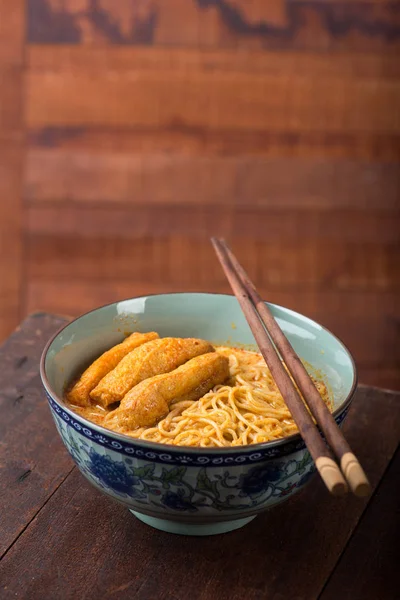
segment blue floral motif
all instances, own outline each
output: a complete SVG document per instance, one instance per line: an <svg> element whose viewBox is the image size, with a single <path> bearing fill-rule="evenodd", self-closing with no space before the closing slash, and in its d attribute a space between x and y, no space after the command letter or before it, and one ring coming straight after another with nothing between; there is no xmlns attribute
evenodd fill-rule
<svg viewBox="0 0 400 600"><path fill-rule="evenodd" d="M279 480L283 474L283 464L276 464L268 465L253 468L246 474L241 476L239 484L243 493L249 496L254 496L266 491L271 485Z"/></svg>
<svg viewBox="0 0 400 600"><path fill-rule="evenodd" d="M169 491L163 495L161 500L163 504L169 508L176 510L183 511L197 511L197 508L192 503L185 499L181 490L178 490L178 493L176 493Z"/></svg>
<svg viewBox="0 0 400 600"><path fill-rule="evenodd" d="M315 468L311 468L310 471L306 472L300 479L295 486L299 488L306 484L311 478L314 474L315 472Z"/></svg>
<svg viewBox="0 0 400 600"><path fill-rule="evenodd" d="M157 450L141 444L139 440L123 441L117 441L113 436L111 431L109 436L105 432L101 434L87 425L79 422L79 416L65 413L52 397L46 394L53 413L57 413L64 422L73 430L78 430L81 435L92 441L99 443L103 446L123 455L129 455L139 459L147 459L159 463L177 465L188 464L198 466L230 466L234 464L254 464L269 458L281 457L286 456L305 447L303 440L291 441L279 446L261 449L255 452L251 446L243 450L243 454L237 456L237 448L233 455L217 456L213 454L188 454L182 455L181 451L168 449ZM339 421L340 416L335 419Z"/></svg>
<svg viewBox="0 0 400 600"><path fill-rule="evenodd" d="M57 427L64 442L82 472L98 486L131 506L150 506L158 511L167 512L195 513L199 511L223 511L254 510L259 506L273 505L279 498L288 497L307 482L311 475L314 467L310 454L305 451L285 461L274 461L252 466L249 470L241 468L217 469L202 465L201 469L193 469L191 465L159 465L154 461L126 456L121 460L117 449L108 450L96 440L89 443L84 435L68 425L58 414L54 414Z"/></svg>
<svg viewBox="0 0 400 600"><path fill-rule="evenodd" d="M89 455L90 463L88 466L90 472L102 483L116 492L119 493L132 495L133 487L139 483L139 479L133 475L129 473L124 463L122 462L115 462L110 457L98 454L92 448Z"/></svg>

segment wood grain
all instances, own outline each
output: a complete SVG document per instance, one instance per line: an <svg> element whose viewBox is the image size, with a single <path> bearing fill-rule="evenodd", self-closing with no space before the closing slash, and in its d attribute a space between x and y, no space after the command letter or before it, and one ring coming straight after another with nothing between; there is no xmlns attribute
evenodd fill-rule
<svg viewBox="0 0 400 600"><path fill-rule="evenodd" d="M63 314L76 316L83 312L91 310L97 306L132 297L160 293L170 293L206 291L220 293L232 293L225 281L206 285L201 290L196 283L187 283L183 289L183 284L164 280L148 282L142 280L136 281L108 280L105 284L97 279L91 282L74 279L58 278L60 279L32 279L28 291L28 312L43 310L50 312L60 310ZM372 314L378 314L380 310L385 318L395 322L398 312L398 297L396 292L347 291L327 290L313 288L297 289L272 289L264 285L261 288L264 298L276 303L304 313L313 318L323 320L325 315L339 315L344 311L346 316L345 321L355 318L366 318Z"/></svg>
<svg viewBox="0 0 400 600"><path fill-rule="evenodd" d="M21 315L20 311L22 296L22 212L21 199L23 152L22 86L23 78L23 29L24 3L20 0L11 4L1 0L0 5L0 258L0 340L4 339L19 322Z"/></svg>
<svg viewBox="0 0 400 600"><path fill-rule="evenodd" d="M378 597L392 598L396 597L397 591L396 581L397 573L394 562L388 560L383 561L382 556L395 556L398 542L397 534L400 527L399 508L400 454L399 448L390 464L385 479L378 488L372 501L361 521L359 530L349 544L341 558L333 576L329 581L321 596L321 600L334 600L339 596L345 600L350 600L357 597L362 597L366 600L374 600ZM391 515L392 521L392 526L386 529L381 515ZM360 555L366 556L366 561L361 564Z"/></svg>
<svg viewBox="0 0 400 600"><path fill-rule="evenodd" d="M84 282L120 280L138 282L168 282L201 286L224 282L224 276L213 257L207 233L192 238L175 229L171 236L163 235L154 236L146 230L139 230L136 236L90 236L77 239L70 235L32 235L29 239L28 276L36 279L65 278ZM399 272L397 260L397 247L393 239L386 244L362 239L355 243L350 240L340 241L340 228L336 237L329 238L329 228L325 238L323 230L318 235L318 228L314 229L315 238L305 239L303 235L296 236L296 225L304 221L288 218L287 229L288 235L279 232L266 241L251 236L251 230L232 237L232 245L237 248L253 279L261 286L265 285L272 289L305 289L311 286L319 289L364 290L372 289L383 291L399 289ZM225 229L219 230L215 227L214 232L225 233ZM290 238L290 231L294 231L294 239Z"/></svg>
<svg viewBox="0 0 400 600"><path fill-rule="evenodd" d="M379 380L384 387L399 386L395 374L400 362L397 340L399 323L398 304L399 285L396 247L377 245L334 242L323 238L319 241L278 241L265 242L243 237L233 242L264 298L311 316L329 328L342 338L354 354L365 382L374 383L378 369L382 368L389 378L386 382ZM208 239L196 238L194 255L192 249L193 240L185 237L139 237L135 240L103 237L76 241L69 237L49 236L31 236L29 250L29 280L27 306L31 310L40 308L75 315L103 304L136 295L172 291L214 291L229 292L222 272L213 257Z"/></svg>
<svg viewBox="0 0 400 600"><path fill-rule="evenodd" d="M18 142L22 137L22 67L18 66L0 66L0 87L1 91L0 102L0 135L3 140Z"/></svg>
<svg viewBox="0 0 400 600"><path fill-rule="evenodd" d="M351 163L369 161L372 167L388 164L389 168L400 159L400 136L389 134L373 134L363 131L339 133L319 132L265 131L249 130L240 132L220 129L192 128L173 125L167 128L125 127L72 127L54 126L31 128L28 133L30 149L28 168L37 162L39 167L50 154L44 150L52 149L65 151L55 153L59 158L64 155L78 153L87 160L93 162L96 156L118 154L130 159L132 155L163 155L174 154L178 158L187 157L207 156L228 157L242 155L251 158L255 156L270 158L317 158L323 164L329 162L323 159L349 159Z"/></svg>
<svg viewBox="0 0 400 600"><path fill-rule="evenodd" d="M43 596L43 589L51 597L76 597L84 594L86 598L106 597L147 599L152 598L184 600L189 597L201 600L230 598L234 600L245 597L254 600L268 596L278 598L295 597L301 599L317 598L340 556L341 551L360 521L368 501L351 498L340 500L330 498L319 481L315 480L303 492L289 502L261 515L247 527L230 534L208 538L192 538L173 536L153 530L134 519L123 507L112 503L92 487L74 470L4 557L0 567L0 577L5 594L24 594L28 588L32 600ZM400 432L394 415L398 413L398 397L362 387L358 392L344 427L344 432L368 471L374 488L378 486L387 465L395 451ZM379 417L385 436L373 425ZM287 564L295 564L288 577ZM363 419L358 418L357 413L362 407Z"/></svg>
<svg viewBox="0 0 400 600"><path fill-rule="evenodd" d="M382 0L274 0L267 3L260 0L143 0L139 2L103 0L31 0L27 2L25 120L28 145L23 180L25 246L23 310L37 306L75 314L99 304L141 291L166 291L172 289L224 289L224 281L207 242L211 234L222 235L237 243L235 250L267 297L296 308L331 326L355 350L364 380L386 386L397 385L399 311L394 309L399 288L400 96L400 19L395 3ZM9 127L18 111L11 101L5 119ZM10 41L12 28L2 26ZM19 66L9 60L8 69Z"/></svg>
<svg viewBox="0 0 400 600"><path fill-rule="evenodd" d="M225 210L231 206L261 207L265 209L302 210L353 209L370 210L386 211L399 209L400 174L396 162L372 163L368 161L294 157L226 156L201 155L192 157L186 152L171 152L159 153L154 144L153 150L138 152L123 152L117 149L101 151L99 147L87 151L83 149L34 149L28 153L24 194L28 201L54 203L67 202L100 204L109 203L123 203L176 206L188 209L199 206L222 205Z"/></svg>
<svg viewBox="0 0 400 600"><path fill-rule="evenodd" d="M9 0L0 0L0 68L23 65L23 54L22 50L24 41L24 4L23 0L16 0L10 3Z"/></svg>
<svg viewBox="0 0 400 600"><path fill-rule="evenodd" d="M81 68L73 72L60 66L59 70L51 72L30 70L27 77L27 122L30 127L57 126L127 126L168 127L173 123L188 127L209 127L241 131L251 129L274 131L289 129L296 133L308 131L338 133L353 131L398 135L400 131L400 121L397 107L400 103L400 84L396 81L382 79L377 87L375 80L359 78L318 77L298 75L287 77L285 73L275 75L242 73L239 78L236 74L222 71L167 69L155 71L145 69L102 71L93 72L89 78L82 58ZM68 102L64 101L68 89Z"/></svg>
<svg viewBox="0 0 400 600"><path fill-rule="evenodd" d="M38 372L39 359L44 346L49 338L66 321L60 318L49 317L40 312L23 322L20 326L0 349L0 359L2 367L0 375L0 435L2 442L0 446L1 475L0 480L0 495L3 499L7 497L7 516L3 504L0 520L0 557L31 521L45 502L57 488L72 468L72 464L58 436L45 400Z"/></svg>
<svg viewBox="0 0 400 600"><path fill-rule="evenodd" d="M117 6L110 0L89 0L78 2L68 0L61 4L55 0L28 0L28 37L31 42L53 44L130 44L194 46L207 48L222 47L244 48L307 49L324 50L328 48L340 49L349 48L356 50L391 48L395 51L398 46L400 24L391 2L379 2L373 1L339 3L334 0L275 0L267 4L260 0L249 2L245 0L169 0L168 5L160 0L146 0L140 3L120 2Z"/></svg>
<svg viewBox="0 0 400 600"><path fill-rule="evenodd" d="M69 73L89 71L94 74L108 74L114 72L127 73L149 71L154 73L167 71L181 71L184 75L191 72L243 74L277 76L281 75L310 77L312 75L335 80L342 78L346 81L356 78L360 80L385 80L397 82L400 72L400 67L396 55L386 52L367 52L359 53L351 51L335 52L331 51L319 52L276 51L249 49L244 52L238 52L231 49L205 50L201 49L165 47L149 47L141 45L134 47L115 45L110 46L54 45L30 44L27 48L27 65L30 71L38 73L56 74L60 68Z"/></svg>
<svg viewBox="0 0 400 600"><path fill-rule="evenodd" d="M399 365L392 367L388 367L387 365L383 365L372 367L373 366L363 367L362 365L359 367L360 381L388 390L400 390L400 370Z"/></svg>
<svg viewBox="0 0 400 600"><path fill-rule="evenodd" d="M8 136L0 136L0 263L0 340L4 339L17 325L21 316L20 312L22 297L22 229L21 225L22 213L20 202L21 190L22 144L18 138L19 132L14 132ZM0 96L3 91L0 86ZM13 139L14 134L18 139Z"/></svg>

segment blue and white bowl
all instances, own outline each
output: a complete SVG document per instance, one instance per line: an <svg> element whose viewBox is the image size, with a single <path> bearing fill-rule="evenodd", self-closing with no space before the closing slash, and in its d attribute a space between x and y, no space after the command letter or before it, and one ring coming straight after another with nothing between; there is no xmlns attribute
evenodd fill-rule
<svg viewBox="0 0 400 600"><path fill-rule="evenodd" d="M206 449L173 446L138 440L103 428L74 413L63 401L64 387L101 353L122 340L124 333L135 331L157 331L161 336L200 337L216 343L254 345L255 341L235 297L229 295L200 293L180 293L134 298L105 306L90 312L69 323L50 340L43 353L41 361L41 377L57 428L64 443L83 475L98 489L127 506L138 518L150 525L168 532L198 535L208 535L225 532L238 528L250 521L260 512L283 502L304 486L313 474L314 465L299 434L278 441L242 447ZM322 375L333 396L335 420L340 424L347 414L356 386L356 372L354 362L348 350L335 336L312 320L286 308L270 304L270 308L298 354L313 367L313 373Z"/></svg>

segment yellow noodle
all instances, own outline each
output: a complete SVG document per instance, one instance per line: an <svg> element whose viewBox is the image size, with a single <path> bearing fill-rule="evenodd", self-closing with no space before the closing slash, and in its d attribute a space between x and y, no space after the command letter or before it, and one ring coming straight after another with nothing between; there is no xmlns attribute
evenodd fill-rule
<svg viewBox="0 0 400 600"><path fill-rule="evenodd" d="M261 355L257 353L225 347L217 347L216 351L229 357L231 379L228 384L216 386L198 401L178 402L172 405L170 413L155 426L125 433L133 437L155 442L177 445L205 447L239 446L276 440L297 432L297 428L285 403ZM331 405L325 385L319 380L317 386L323 399L331 410Z"/></svg>
<svg viewBox="0 0 400 600"><path fill-rule="evenodd" d="M143 427L134 431L119 431L133 437L154 442L185 446L210 447L239 446L276 440L297 432L297 428L285 403L261 355L257 353L225 347L217 347L216 351L230 358L230 379L227 383L216 386L198 401L178 401L172 404L168 415L153 427ZM106 409L100 406L77 407L73 405L74 410L91 421L102 425L105 418L115 407L111 406ZM330 409L332 409L325 384L319 380L316 384L323 399Z"/></svg>

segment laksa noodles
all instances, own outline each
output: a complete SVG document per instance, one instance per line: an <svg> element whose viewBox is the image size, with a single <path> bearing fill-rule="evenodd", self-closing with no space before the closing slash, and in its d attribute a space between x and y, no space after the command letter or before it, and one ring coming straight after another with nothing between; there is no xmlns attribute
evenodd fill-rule
<svg viewBox="0 0 400 600"><path fill-rule="evenodd" d="M134 333L96 359L67 391L66 400L71 409L91 421L116 432L149 441L180 446L205 447L241 446L278 440L299 431L260 353L224 346L214 346L205 340L190 338L160 338L156 332L144 333ZM327 388L323 382L312 379L327 406L332 409Z"/></svg>

